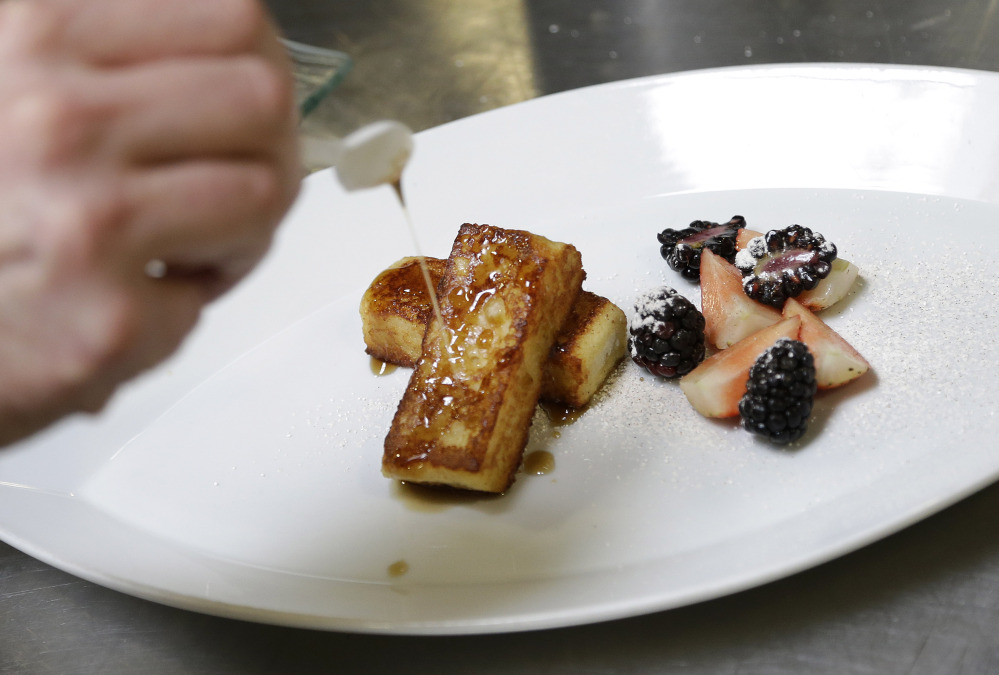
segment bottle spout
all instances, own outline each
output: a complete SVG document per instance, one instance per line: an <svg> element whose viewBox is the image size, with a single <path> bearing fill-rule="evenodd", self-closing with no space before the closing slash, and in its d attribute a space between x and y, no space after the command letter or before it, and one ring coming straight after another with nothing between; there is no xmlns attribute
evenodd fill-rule
<svg viewBox="0 0 999 675"><path fill-rule="evenodd" d="M395 121L380 121L364 126L341 139L306 137L302 142L303 159L308 166L329 166L335 168L338 178L345 189L350 191L397 183L413 151L413 136L407 126Z"/></svg>

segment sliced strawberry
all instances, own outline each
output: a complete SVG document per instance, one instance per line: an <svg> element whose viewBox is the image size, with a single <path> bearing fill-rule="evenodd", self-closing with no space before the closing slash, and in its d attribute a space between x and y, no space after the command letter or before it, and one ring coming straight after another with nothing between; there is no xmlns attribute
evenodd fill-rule
<svg viewBox="0 0 999 675"><path fill-rule="evenodd" d="M782 337L797 339L802 321L797 317L790 317L750 335L724 351L717 352L680 380L680 387L695 410L707 417L729 417L739 415L738 404L745 392L750 369L760 355Z"/></svg>
<svg viewBox="0 0 999 675"><path fill-rule="evenodd" d="M859 377L869 370L870 366L866 359L841 336L802 304L794 299L788 299L784 305L783 314L786 318L799 318L802 323L798 339L806 344L814 357L816 372L816 381L819 389L828 389L843 385Z"/></svg>
<svg viewBox="0 0 999 675"><path fill-rule="evenodd" d="M744 228L738 232L736 239L736 251L744 249L750 240L758 236L762 236L764 233L757 231Z"/></svg>
<svg viewBox="0 0 999 675"><path fill-rule="evenodd" d="M852 263L841 258L836 258L831 264L831 270L828 276L820 281L814 289L803 291L796 299L803 305L814 312L828 308L840 300L848 294L859 274L859 268Z"/></svg>
<svg viewBox="0 0 999 675"><path fill-rule="evenodd" d="M748 297L743 289L741 272L733 265L706 249L702 254L700 272L701 298L701 310L705 320L705 336L708 342L719 349L725 349L763 328L779 322L782 316L778 310L764 305Z"/></svg>

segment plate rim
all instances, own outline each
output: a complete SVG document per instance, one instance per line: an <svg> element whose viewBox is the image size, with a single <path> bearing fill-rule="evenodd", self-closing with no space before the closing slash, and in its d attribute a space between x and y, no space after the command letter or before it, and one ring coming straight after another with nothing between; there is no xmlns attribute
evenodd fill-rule
<svg viewBox="0 0 999 675"><path fill-rule="evenodd" d="M766 578L746 579L718 592L703 594L686 601L672 604L631 605L630 609L591 616L581 616L576 622L560 616L538 617L533 621L522 618L491 622L487 620L475 625L431 624L414 623L389 625L375 622L365 625L352 625L349 619L336 620L308 615L271 614L266 610L207 602L193 597L177 596L134 581L105 574L101 570L82 566L48 548L40 546L6 525L9 515L0 518L0 538L29 555L71 574L106 587L167 605L232 618L281 625L342 631L393 634L431 634L446 635L496 633L579 625L660 611L723 596L791 575L849 553L901 530L963 499L999 479L999 466L992 472L959 490L902 513L891 525L860 533L846 546L833 546L822 555L809 557L794 566L775 571ZM595 84L567 91L559 92L459 119L417 134L417 143L423 137L430 138L441 129L463 124L511 109L534 105L539 101L583 95L594 90L613 90L653 84L672 79L752 71L777 74L804 70L848 73L874 69L887 73L905 73L912 76L922 73L966 73L999 83L999 73L962 68L899 64L791 63L787 64L737 65L643 76L626 80ZM16 493L15 501L26 493L0 481L0 504ZM38 492L32 494L26 501L64 498ZM308 180L324 180L317 175Z"/></svg>

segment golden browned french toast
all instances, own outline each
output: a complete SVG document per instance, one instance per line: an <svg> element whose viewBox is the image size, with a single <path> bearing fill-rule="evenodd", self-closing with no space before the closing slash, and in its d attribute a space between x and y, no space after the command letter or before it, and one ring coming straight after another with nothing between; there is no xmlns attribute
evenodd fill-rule
<svg viewBox="0 0 999 675"><path fill-rule="evenodd" d="M599 388L613 368L626 354L626 316L618 307L605 298L587 291L581 291L556 340L548 359L542 384L541 399L574 407L584 407ZM377 276L363 295L360 310L367 353L381 361L411 368L419 357L426 325L432 313L431 303L418 257L408 257L397 262ZM447 261L428 257L426 262L434 289L439 285Z"/></svg>
<svg viewBox="0 0 999 675"><path fill-rule="evenodd" d="M460 227L438 289L441 319L432 316L422 341L422 349L385 441L382 469L385 476L409 482L443 485L492 493L503 492L512 483L521 461L531 421L540 394L544 365L562 326L580 292L584 275L579 252L572 246L523 231L468 224Z"/></svg>
<svg viewBox="0 0 999 675"><path fill-rule="evenodd" d="M414 366L421 353L423 337L432 312L432 303L419 257L407 257L398 261L376 276L363 295L360 306L363 335L368 355L388 363L410 367ZM436 289L444 273L446 261L436 258L425 257L425 261L432 285Z"/></svg>
<svg viewBox="0 0 999 675"><path fill-rule="evenodd" d="M627 320L624 312L608 299L584 290L578 297L549 355L545 370L541 396L543 400L560 403L576 408L584 407L599 389L615 366L625 357L627 348Z"/></svg>

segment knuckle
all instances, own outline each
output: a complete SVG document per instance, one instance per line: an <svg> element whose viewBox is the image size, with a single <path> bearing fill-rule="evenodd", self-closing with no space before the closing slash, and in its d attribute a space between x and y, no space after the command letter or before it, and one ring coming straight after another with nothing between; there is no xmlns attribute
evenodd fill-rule
<svg viewBox="0 0 999 675"><path fill-rule="evenodd" d="M124 291L108 293L101 309L95 313L94 327L91 341L85 353L86 360L99 371L114 367L122 362L126 361L138 342L141 334L141 307L137 297Z"/></svg>
<svg viewBox="0 0 999 675"><path fill-rule="evenodd" d="M74 334L71 346L64 355L59 372L60 386L63 390L88 389L96 382L119 370L122 363L127 362L137 340L139 332L139 307L136 299L121 291L104 291L96 298L89 298L86 314L79 315L74 326Z"/></svg>
<svg viewBox="0 0 999 675"><path fill-rule="evenodd" d="M294 89L292 79L289 72L265 60L256 58L248 60L245 65L246 73L247 91L252 100L251 104L254 114L269 125L284 130L291 119L294 107Z"/></svg>
<svg viewBox="0 0 999 675"><path fill-rule="evenodd" d="M24 95L16 104L13 123L20 131L20 136L30 147L31 157L38 165L50 167L66 163L86 153L95 143L97 132L92 120L92 111L84 98L70 88L57 89L49 86L41 86Z"/></svg>
<svg viewBox="0 0 999 675"><path fill-rule="evenodd" d="M81 395L78 407L80 412L95 414L99 413L106 407L115 391L116 384L112 383L107 383L102 386L88 387L85 392Z"/></svg>
<svg viewBox="0 0 999 675"><path fill-rule="evenodd" d="M300 183L296 173L285 171L282 163L275 161L257 165L249 171L245 180L247 184L246 194L253 195L254 212L259 214L261 224L269 236L297 197Z"/></svg>
<svg viewBox="0 0 999 675"><path fill-rule="evenodd" d="M31 54L49 50L60 41L67 20L63 3L50 3L21 0L0 3L0 42L17 52Z"/></svg>
<svg viewBox="0 0 999 675"><path fill-rule="evenodd" d="M118 237L128 219L129 210L122 195L122 191L115 180L108 178L97 188L82 191L81 196L68 202L66 209L67 221L65 225L76 230L80 236L92 241L99 247L106 247L112 238Z"/></svg>
<svg viewBox="0 0 999 675"><path fill-rule="evenodd" d="M200 293L191 292L191 297L182 302L150 302L150 296L131 287L119 286L105 290L98 306L94 306L81 332L82 337L77 354L76 381L82 383L109 379L116 383L125 381L161 362L175 352L199 320L203 303L200 299ZM200 301L193 301L196 295Z"/></svg>
<svg viewBox="0 0 999 675"><path fill-rule="evenodd" d="M287 197L284 182L278 174L276 167L269 165L261 165L248 172L247 181L249 185L249 193L254 195L254 199L260 211L272 218L283 211L286 206Z"/></svg>
<svg viewBox="0 0 999 675"><path fill-rule="evenodd" d="M122 200L113 196L115 188L108 184L106 192L89 191L85 194L68 195L50 202L45 215L44 226L38 234L45 239L40 244L51 252L53 264L69 273L84 273L97 267L120 236L128 217L128 209Z"/></svg>
<svg viewBox="0 0 999 675"><path fill-rule="evenodd" d="M225 30L233 49L246 50L254 50L258 47L261 40L270 31L270 20L261 3L256 0L212 0L217 3L216 10L226 17Z"/></svg>

